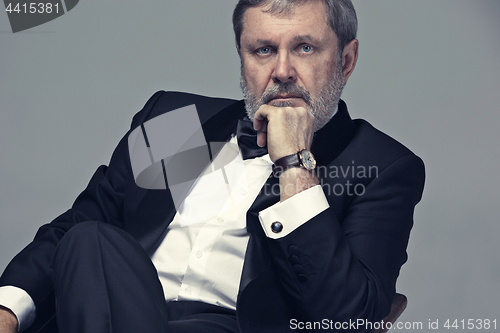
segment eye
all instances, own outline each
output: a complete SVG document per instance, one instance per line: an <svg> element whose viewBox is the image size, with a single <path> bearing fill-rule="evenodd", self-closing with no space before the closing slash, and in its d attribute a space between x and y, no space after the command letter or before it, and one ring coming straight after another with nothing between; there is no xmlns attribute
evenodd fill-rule
<svg viewBox="0 0 500 333"><path fill-rule="evenodd" d="M302 45L300 48L301 51L305 53L309 53L313 51L313 47L310 45L309 45L305 44L307 45Z"/></svg>
<svg viewBox="0 0 500 333"><path fill-rule="evenodd" d="M261 55L266 55L270 53L271 53L271 49L268 47L262 47L258 49L257 50L256 52Z"/></svg>

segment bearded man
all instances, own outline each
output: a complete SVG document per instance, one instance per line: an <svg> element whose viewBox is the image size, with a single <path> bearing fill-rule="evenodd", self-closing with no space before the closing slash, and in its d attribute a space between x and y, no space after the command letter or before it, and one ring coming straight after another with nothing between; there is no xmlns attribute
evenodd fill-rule
<svg viewBox="0 0 500 333"><path fill-rule="evenodd" d="M0 333L26 329L54 304L59 332L287 332L296 329L350 329L362 332L371 328L352 322L376 322L388 315L401 265L406 261L406 248L413 221L413 211L423 192L424 172L423 162L407 148L362 120L352 120L340 95L354 69L358 58L357 19L351 0L239 0L233 15L237 51L241 60L241 84L244 102L182 93L158 91L133 119L131 129L117 147L108 167L100 167L71 209L40 229L34 241L10 262L0 281ZM183 121L190 111L197 115L206 145L199 146L200 131L189 132ZM175 153L166 153L171 142L178 143ZM210 156L206 165L193 157ZM186 171L180 179L171 174ZM181 192L178 186L189 183ZM188 131L188 139L180 138Z"/></svg>

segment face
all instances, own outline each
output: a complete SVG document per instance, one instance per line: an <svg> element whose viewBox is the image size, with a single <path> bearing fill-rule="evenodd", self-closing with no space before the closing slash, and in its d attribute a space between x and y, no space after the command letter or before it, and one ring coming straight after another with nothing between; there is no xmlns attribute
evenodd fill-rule
<svg viewBox="0 0 500 333"><path fill-rule="evenodd" d="M253 119L255 113L261 105L267 104L279 107L307 107L315 117L315 131L328 122L338 103L345 82L342 61L342 55L338 56L337 37L327 22L325 5L320 1L312 1L297 7L288 15L265 13L268 6L249 8L245 15L239 51L242 64L241 85L249 118Z"/></svg>

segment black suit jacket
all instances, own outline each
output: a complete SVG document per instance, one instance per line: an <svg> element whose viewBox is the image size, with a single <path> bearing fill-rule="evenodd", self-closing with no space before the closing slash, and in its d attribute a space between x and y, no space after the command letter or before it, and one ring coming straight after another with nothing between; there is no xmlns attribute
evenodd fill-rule
<svg viewBox="0 0 500 333"><path fill-rule="evenodd" d="M326 321L332 325L358 319L376 322L388 314L395 291L395 284L401 266L406 260L406 248L413 221L413 210L423 194L424 166L419 158L398 142L377 130L363 120L350 120L345 103L341 100L338 112L327 125L316 133L311 149L318 162L321 183L330 207L285 237L275 240L266 238L258 220L258 212L279 201L279 196L265 190L279 181L271 176L247 214L247 228L250 235L237 302L238 321L242 332L290 332L290 320L305 321ZM26 290L37 305L51 299L52 290L49 269L52 254L59 241L72 226L82 221L97 220L120 227L132 234L149 254L153 252L176 211L169 190L145 190L136 185L132 173L127 142L128 132L118 145L108 166L99 167L85 190L79 195L72 208L48 224L41 227L32 243L13 259L0 279L0 285L14 285ZM161 91L153 95L142 110L133 118L131 130L148 120L169 111L192 104L196 105L207 142L224 141L235 131L237 121L245 115L244 102L182 93Z"/></svg>

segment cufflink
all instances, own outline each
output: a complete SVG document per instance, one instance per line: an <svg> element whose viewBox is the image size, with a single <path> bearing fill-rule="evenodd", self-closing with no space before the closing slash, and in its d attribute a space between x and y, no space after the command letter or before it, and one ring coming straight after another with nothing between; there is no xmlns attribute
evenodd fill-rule
<svg viewBox="0 0 500 333"><path fill-rule="evenodd" d="M283 228L283 226L280 222L276 221L271 224L271 228L272 232L277 233L281 232Z"/></svg>

